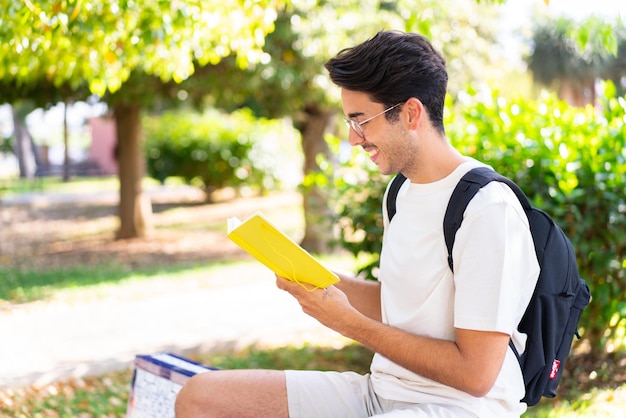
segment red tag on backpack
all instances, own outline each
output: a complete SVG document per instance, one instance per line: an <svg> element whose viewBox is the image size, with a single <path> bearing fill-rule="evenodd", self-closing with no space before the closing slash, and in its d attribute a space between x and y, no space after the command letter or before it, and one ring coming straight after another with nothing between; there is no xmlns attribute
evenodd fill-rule
<svg viewBox="0 0 626 418"><path fill-rule="evenodd" d="M549 377L550 380L554 380L556 377L558 373L559 368L561 363L558 359L555 359L553 362L551 370Z"/></svg>

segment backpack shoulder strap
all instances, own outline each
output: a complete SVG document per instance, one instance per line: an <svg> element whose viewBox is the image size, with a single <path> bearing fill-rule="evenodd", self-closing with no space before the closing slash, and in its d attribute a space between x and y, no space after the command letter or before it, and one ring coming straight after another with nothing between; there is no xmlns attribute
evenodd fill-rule
<svg viewBox="0 0 626 418"><path fill-rule="evenodd" d="M389 222L392 219L396 212L396 199L399 191L401 187L404 183L407 178L401 173L398 173L392 180L392 182L389 188L386 201L387 211Z"/></svg>
<svg viewBox="0 0 626 418"><path fill-rule="evenodd" d="M449 201L444 218L443 226L444 230L444 236L448 254L448 263L451 270L454 271L453 264L452 253L456 232L460 227L463 220L464 213L470 201L482 187L493 181L499 181L508 185L514 192L520 201L525 210L531 209L530 202L518 186L512 181L493 170L487 167L477 167L466 173L461 179L455 188Z"/></svg>
<svg viewBox="0 0 626 418"><path fill-rule="evenodd" d="M514 182L491 169L486 167L479 167L471 170L464 175L455 188L449 201L447 209L444 218L444 236L448 253L448 263L450 268L454 273L452 251L456 233L462 223L465 210L471 200L481 188L493 181L499 181L506 184L510 187L517 197L525 211L530 211L532 208L530 202L527 197L519 187ZM521 366L522 364L522 359L511 338L508 343Z"/></svg>

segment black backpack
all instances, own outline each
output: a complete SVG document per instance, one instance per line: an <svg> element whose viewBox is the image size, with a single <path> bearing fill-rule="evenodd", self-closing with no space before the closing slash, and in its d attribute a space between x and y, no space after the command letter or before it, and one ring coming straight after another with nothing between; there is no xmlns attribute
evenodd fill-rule
<svg viewBox="0 0 626 418"><path fill-rule="evenodd" d="M582 312L590 301L590 293L587 283L579 277L574 250L570 242L563 232L546 213L532 206L522 190L511 180L486 167L479 167L471 170L464 175L452 193L445 215L443 227L450 269L453 271L452 250L456 232L461 225L466 207L479 189L493 181L499 181L506 184L514 191L527 215L538 261L541 268L536 287L517 330L527 335L526 348L521 357L511 341L509 345L519 360L525 384L525 396L521 401L530 406L537 404L542 396L552 398L556 396L556 391L575 335L580 338L577 328ZM396 211L396 199L399 189L407 178L399 173L393 180L389 190L386 204L390 222Z"/></svg>

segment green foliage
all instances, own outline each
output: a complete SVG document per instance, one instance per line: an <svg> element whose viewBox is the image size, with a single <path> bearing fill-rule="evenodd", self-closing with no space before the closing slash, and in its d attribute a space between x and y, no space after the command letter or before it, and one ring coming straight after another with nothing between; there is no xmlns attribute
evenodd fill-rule
<svg viewBox="0 0 626 418"><path fill-rule="evenodd" d="M276 165L271 157L276 155L266 148L270 142L269 135L279 122L270 120L256 119L247 111L241 111L228 115L214 111L209 111L202 114L187 111L165 112L159 116L146 117L143 122L146 141L147 170L150 176L162 182L168 177L179 176L191 184L197 184L209 195L214 190L225 187L238 188L243 185L258 187L262 190L276 186L277 179L272 169Z"/></svg>
<svg viewBox="0 0 626 418"><path fill-rule="evenodd" d="M614 96L615 88L607 83L603 115L590 107L583 109L573 108L549 95L545 95L538 101L522 99L506 100L494 94L482 99L476 94L461 95L461 105L448 113L448 135L455 146L465 154L486 162L519 184L534 204L550 214L570 238L576 251L581 276L589 281L593 300L583 319L585 336L599 349L612 340L624 338L623 331L626 324L626 245L626 197L626 98ZM346 173L336 182L341 229L341 244L354 254L374 252L371 256L376 261L382 235L380 212L383 190L389 180L373 174L371 170L357 164L354 181L349 181ZM355 165L355 160L349 160L347 165ZM377 266L374 261L369 267Z"/></svg>
<svg viewBox="0 0 626 418"><path fill-rule="evenodd" d="M591 16L580 23L580 27L568 29L569 35L576 40L580 49L584 50L590 47L598 51L604 50L613 56L617 56L618 52L618 45L617 30L612 24L596 16ZM618 26L622 26L619 20Z"/></svg>
<svg viewBox="0 0 626 418"><path fill-rule="evenodd" d="M0 138L0 154L3 153L13 153L13 141L12 137L7 137L9 138Z"/></svg>
<svg viewBox="0 0 626 418"><path fill-rule="evenodd" d="M266 36L261 62L241 70L230 57L224 60L216 68L200 78L193 77L180 86L193 95L199 85L210 85L210 99L213 105L228 109L246 106L251 108L260 115L275 117L289 116L297 123L302 121L310 107L321 108L334 107L339 100L338 89L331 85L323 64L340 50L365 40L383 29L416 31L430 37L448 59L451 89L456 92L462 85L485 77L485 73L495 68L497 61L489 51L495 40L495 14L497 10L493 0L481 4L459 0L401 0L374 2L365 2L358 0L345 0L332 2L304 0L295 0L279 8L274 31Z"/></svg>
<svg viewBox="0 0 626 418"><path fill-rule="evenodd" d="M335 137L329 135L326 139L339 157L339 164L331 164L327 162L320 164L325 174L318 173L315 177L309 175L305 180L305 184L316 181L319 186L328 187L328 179L332 179L329 201L335 206L335 224L338 228L338 238L334 244L350 252L357 260L357 273L368 279L376 280L380 252L382 248L383 222L381 207L386 184L390 177L381 174L365 153L358 149L352 148L346 143Z"/></svg>
<svg viewBox="0 0 626 418"><path fill-rule="evenodd" d="M598 115L592 107L584 109L572 108L550 96L545 96L538 103L522 100L506 101L494 96L484 101L468 98L450 135L454 143L466 153L489 163L497 170L516 181L525 191L536 205L552 215L569 236L576 251L581 275L589 280L594 299L589 309L585 311L588 336L600 346L618 335L626 317L626 291L624 272L626 268L626 248L624 242L626 227L626 204L624 193L626 186L626 124L625 120L626 100L612 96L609 84L603 115Z"/></svg>
<svg viewBox="0 0 626 418"><path fill-rule="evenodd" d="M236 56L238 65L243 67L258 59L265 34L273 29L277 2L261 0L254 1L244 0L225 2L205 2L198 0L164 1L142 0L132 1L102 0L96 1L86 0L48 1L35 2L8 2L3 6L0 21L0 80L14 81L17 86L48 80L57 87L69 82L73 90L87 84L91 92L100 95L119 90L133 71L138 70L157 77L164 81L173 80L178 83L192 75L197 65L215 64L232 53ZM226 20L232 24L222 24Z"/></svg>
<svg viewBox="0 0 626 418"><path fill-rule="evenodd" d="M551 86L553 82L566 80L581 83L592 83L597 78L610 79L619 84L625 73L623 62L626 57L623 50L626 45L626 34L624 25L619 21L612 24L597 17L591 16L580 23L570 18L561 18L554 20L541 20L535 25L532 41L533 48L527 59L528 64L535 80L547 86Z"/></svg>

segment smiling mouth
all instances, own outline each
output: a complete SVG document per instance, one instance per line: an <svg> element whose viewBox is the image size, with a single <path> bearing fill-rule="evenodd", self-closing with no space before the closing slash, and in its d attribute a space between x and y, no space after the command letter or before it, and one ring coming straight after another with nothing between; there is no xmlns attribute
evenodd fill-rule
<svg viewBox="0 0 626 418"><path fill-rule="evenodd" d="M369 155L370 158L374 163L379 153L380 152L378 148L374 147L367 147L369 148L364 148L364 152L365 150Z"/></svg>

